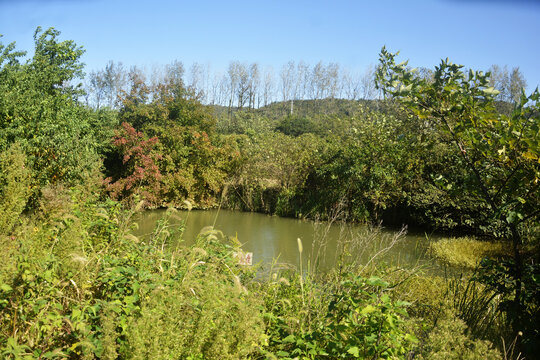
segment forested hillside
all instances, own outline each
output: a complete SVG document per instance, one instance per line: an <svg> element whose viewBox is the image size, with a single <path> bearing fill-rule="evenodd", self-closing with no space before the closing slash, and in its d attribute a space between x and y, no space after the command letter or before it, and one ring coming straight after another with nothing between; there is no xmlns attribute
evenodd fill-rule
<svg viewBox="0 0 540 360"><path fill-rule="evenodd" d="M187 76L178 60L151 74L110 61L105 69L85 75L81 59L84 49L52 28L35 32L35 51L27 60L14 44L0 45L0 272L0 351L5 358L145 358L228 359L251 358L520 359L519 352L532 360L540 342L539 332L540 144L540 96L537 89L529 96L521 90L526 83L519 71L493 66L490 72L467 70L446 60L433 70L410 68L407 63L396 63L396 55L382 49L379 66L356 78L335 64L288 63L281 69L279 86L271 72L262 73L257 65L232 62L226 75L212 84L200 66L194 65ZM234 256L240 245L212 228L204 230L193 247L168 247L172 239L182 238L182 226L174 231L165 218L147 241L133 235L135 212L161 207L190 209L220 207L316 220L334 220L400 227L404 225L448 234L476 236L509 249L478 260L475 275L460 281L429 277L407 269L359 266L343 247L342 263L328 274L309 274L304 269L277 271L264 280L253 270L240 265Z"/></svg>

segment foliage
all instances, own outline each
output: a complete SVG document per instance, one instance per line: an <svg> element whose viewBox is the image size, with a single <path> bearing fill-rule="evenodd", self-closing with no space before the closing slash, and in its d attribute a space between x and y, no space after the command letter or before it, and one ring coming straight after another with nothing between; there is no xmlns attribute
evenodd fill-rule
<svg viewBox="0 0 540 360"><path fill-rule="evenodd" d="M512 112L498 110L486 74L471 72L466 77L457 66L446 61L433 73L416 76L402 64L395 64L394 55L383 51L379 79L392 100L349 101L337 99L336 83L323 83L325 73L335 80L336 65L316 66L319 81L312 89L320 99L277 103L255 110L257 66L238 76L233 95L248 110L232 111L232 96L228 111L215 126L214 109L201 104L202 94L183 84L181 63L172 64L162 78L148 81L139 69L124 74L121 66L96 75L96 91L105 91L94 96L81 92L83 50L72 41L59 41L59 31L36 29L35 54L23 64L18 60L25 54L0 43L0 333L0 351L2 358L190 358L197 359L228 358L498 358L484 338L511 337L503 328L523 329L522 348L534 355L538 342L538 269L534 246L522 247L521 238L535 239L538 228L538 113L538 91L527 97L522 95ZM513 259L485 259L475 279L449 281L400 278L394 268L381 277L368 266L359 267L361 247L372 246L369 235L359 244L343 246L340 260L348 261L324 276L292 270L276 273L267 280L255 270L238 265L233 255L240 244L213 229L205 229L192 247L181 246L182 227L175 230L164 218L147 238L133 236L133 214L145 206L181 205L185 200L203 207L216 205L220 196L226 206L290 216L375 221L408 212L398 219L440 229L481 232L513 240ZM107 176L106 187L111 197L129 200L119 204L103 191L102 165ZM407 113L393 100L399 100L412 111ZM79 103L85 96L96 103ZM103 99L110 107L100 108Z"/></svg>
<svg viewBox="0 0 540 360"><path fill-rule="evenodd" d="M404 302L394 301L390 298L389 284L378 277L365 278L361 276L334 273L330 276L317 280L308 274L302 287L298 285L300 280L296 275L283 277L267 285L266 296L268 331L270 338L269 350L273 356L281 358L300 358L307 359L328 358L332 359L345 358L385 358L390 359L405 358L416 345L416 337L406 330L404 321L408 316L405 309L408 304Z"/></svg>
<svg viewBox="0 0 540 360"><path fill-rule="evenodd" d="M122 173L114 181L110 178L105 179L107 189L114 199L122 199L136 194L142 196L148 206L154 205L158 204L160 187L161 174L156 163L161 159L161 155L154 150L159 140L155 137L146 140L143 133L136 131L129 123L123 122L121 130L115 136L113 143L117 149L118 155L122 160Z"/></svg>
<svg viewBox="0 0 540 360"><path fill-rule="evenodd" d="M10 146L8 150L0 155L0 236L9 236L16 226L22 213L26 206L30 193L30 172L26 164L26 158L20 144L16 143Z"/></svg>
<svg viewBox="0 0 540 360"><path fill-rule="evenodd" d="M488 258L484 259L480 264L477 277L479 281L482 281L488 288L500 296L498 310L506 313L511 324L519 324L519 331L517 335L521 351L526 354L534 354L539 351L540 332L537 325L540 320L540 306L539 302L540 294L540 266L536 263L525 263L520 279L516 278L514 270L516 266L513 259L509 257L492 259ZM519 281L522 290L521 297L522 307L516 307L515 291Z"/></svg>
<svg viewBox="0 0 540 360"><path fill-rule="evenodd" d="M464 276L446 275L446 278L408 271L394 277L393 281L402 284L394 290L395 296L411 302L408 313L413 317L407 325L416 335L419 341L414 351L416 356L426 359L448 357L481 359L486 358L501 358L500 353L506 352L503 341L512 339L504 314L499 308L500 301L497 293L480 283L471 275ZM496 344L498 349L493 349Z"/></svg>
<svg viewBox="0 0 540 360"><path fill-rule="evenodd" d="M199 235L197 246L181 253L182 257L187 260L182 266L180 278L168 283L167 287L156 287L143 298L140 317L132 317L128 325L129 358L137 359L155 358L160 359L180 358L231 359L246 358L265 342L258 301L254 293L248 292L242 283L243 271L235 262L231 250L216 242L219 232L211 230Z"/></svg>
<svg viewBox="0 0 540 360"><path fill-rule="evenodd" d="M161 158L159 165L159 173L163 175L155 179L155 189L151 205L180 204L187 199L201 206L213 205L223 186L227 172L237 156L235 150L230 144L214 135L215 121L207 108L203 107L196 95L184 86L180 80L171 75L154 85L148 85L142 73L134 70L130 74L131 89L121 95L119 117L123 121L132 124L135 130L159 140L154 153ZM122 167L114 164L114 157L111 153L107 163L109 171L113 177L121 177ZM160 193L156 191L159 183Z"/></svg>
<svg viewBox="0 0 540 360"><path fill-rule="evenodd" d="M312 134L304 134L296 138L279 133L261 133L236 138L241 155L233 172L232 185L233 190L228 192L228 203L250 211L259 210L270 212L275 212L283 216L294 216L301 212L300 200L296 193L301 191L311 169L317 167L322 144L317 137Z"/></svg>
<svg viewBox="0 0 540 360"><path fill-rule="evenodd" d="M402 103L416 116L427 121L453 144L463 166L469 175L470 181L453 184L471 196L482 200L486 210L480 213L489 219L495 219L501 227L492 230L492 235L511 239L513 251L512 266L505 275L514 288L513 305L509 313L515 335L528 324L526 313L531 307L536 308L536 301L529 303L529 290L525 286L525 267L534 264L533 259L523 260L522 233L525 226L538 223L540 196L539 188L540 168L540 129L539 125L540 107L540 93L536 89L530 96L522 95L510 116L498 113L494 105L494 97L499 93L489 86L489 74L469 70L468 74L462 73L463 66L454 64L446 59L435 69L433 81L428 81L406 67L406 62L396 64L395 55L383 48L380 57L380 64L377 74L378 84L387 95L391 95ZM527 328L526 333L534 337L534 328ZM526 343L532 339L523 339Z"/></svg>
<svg viewBox="0 0 540 360"><path fill-rule="evenodd" d="M71 199L61 192L55 192L59 210L33 222L25 234L17 238L18 246L12 256L18 260L15 268L3 268L0 298L2 319L0 327L0 350L5 358L43 357L48 358L84 357L89 358L146 357L147 351L169 358L178 348L185 356L199 354L207 358L235 358L247 356L265 342L261 317L256 315L259 308L258 301L241 283L251 278L250 271L239 266L232 255L236 248L218 243L215 231L203 233L195 248L164 248L180 233L171 231L166 222L161 222L149 239L142 241L130 233L129 224L133 212L121 210L120 204L110 201L99 203L82 193L71 192ZM183 344L166 342L180 338L188 339ZM185 323L178 323L178 316L183 316Z"/></svg>
<svg viewBox="0 0 540 360"><path fill-rule="evenodd" d="M64 182L70 184L80 183L100 165L96 152L96 145L93 138L93 130L85 120L85 110L75 101L80 91L76 82L82 75L82 65L79 60L84 51L72 41L58 41L59 32L53 28L43 31L39 27L34 34L35 48L34 56L24 64L19 64L18 59L23 53L14 51L14 43L5 47L0 44L0 127L0 151L7 151L12 143L18 142L26 155L28 167L32 173L34 198L39 191L40 187L50 183Z"/></svg>
<svg viewBox="0 0 540 360"><path fill-rule="evenodd" d="M397 119L366 111L360 119L353 119L351 126L329 137L328 140L331 144L328 149L322 156L322 164L317 168L313 168L306 182L307 203L314 201L314 211L323 215L337 203L344 202L348 213L348 219L355 221L376 218L379 212L400 198L401 169L408 166L407 151L408 144L404 137L399 135L395 125L399 123Z"/></svg>
<svg viewBox="0 0 540 360"><path fill-rule="evenodd" d="M291 116L286 117L281 120L276 128L276 130L290 136L298 136L307 133L312 133L315 131L315 127L312 121L307 118L290 115Z"/></svg>
<svg viewBox="0 0 540 360"><path fill-rule="evenodd" d="M480 340L472 340L466 333L467 327L463 321L455 318L454 314L450 310L446 310L440 317L436 326L431 329L423 346L421 354L418 358L423 359L435 359L440 360L445 359L468 360L495 359L502 359L500 352L492 348L490 341Z"/></svg>
<svg viewBox="0 0 540 360"><path fill-rule="evenodd" d="M260 111L245 111L236 111L230 116L225 116L220 114L219 111L215 111L216 121L216 127L217 131L223 134L244 134L251 135L271 132L276 128L277 120L272 119L260 114Z"/></svg>
<svg viewBox="0 0 540 360"><path fill-rule="evenodd" d="M331 341L328 345L331 354L337 356L347 353L354 357L367 358L398 358L406 356L416 341L415 337L404 330L403 326L403 318L408 316L404 308L409 304L402 302L393 302L388 294L383 293L390 284L380 279L374 277L367 279L354 277L341 283L342 288L335 294L330 304L329 310L331 322L328 327Z"/></svg>
<svg viewBox="0 0 540 360"><path fill-rule="evenodd" d="M493 97L498 93L492 88L488 87L489 75L471 70L467 76L461 71L462 65L451 64L447 59L436 68L433 82L428 82L405 68L406 63L395 64L395 54L388 53L383 47L381 54L381 63L378 73L379 84L386 93L393 96L404 104L417 116L430 122L447 136L448 140L454 144L461 157L463 165L471 175L471 181L460 185L468 192L482 198L490 208L489 216L506 221L507 232L503 235L509 235L511 227L515 227L527 220L534 220L538 212L538 190L540 142L538 122L540 94L536 91L529 97L523 95L510 117L496 113L493 104Z"/></svg>

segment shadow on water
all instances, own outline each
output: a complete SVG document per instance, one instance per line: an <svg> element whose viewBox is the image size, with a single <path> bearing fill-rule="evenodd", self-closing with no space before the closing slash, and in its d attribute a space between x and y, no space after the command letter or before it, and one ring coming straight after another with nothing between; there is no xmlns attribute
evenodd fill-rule
<svg viewBox="0 0 540 360"><path fill-rule="evenodd" d="M427 246L432 239L420 234L411 234L359 225L319 222L272 216L258 213L240 212L224 210L193 210L189 211L179 211L177 215L187 224L181 240L186 245L192 244L200 230L215 223L215 228L220 230L227 236L237 237L244 251L253 253L253 263L259 263L263 268L269 266L277 258L279 262L298 267L301 255L303 263L320 271L327 270L335 264L338 256L348 256L365 266L374 261L383 261L390 265L412 268L421 267L429 273L444 274L445 268L426 255ZM152 210L140 214L135 220L139 226L135 235L145 237L151 233L158 220L165 216L165 210ZM304 251L299 254L297 238L302 240Z"/></svg>

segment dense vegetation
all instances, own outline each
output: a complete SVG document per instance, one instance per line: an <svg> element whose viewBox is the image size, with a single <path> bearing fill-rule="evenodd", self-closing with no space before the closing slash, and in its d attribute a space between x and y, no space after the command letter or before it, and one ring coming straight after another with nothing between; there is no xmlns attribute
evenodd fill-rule
<svg viewBox="0 0 540 360"><path fill-rule="evenodd" d="M385 100L339 100L323 74L335 79L333 67L314 66L320 76L313 87L314 99L284 97L285 101L258 108L249 76L230 89L225 106L203 104L201 90L184 84L182 63L174 62L150 80L136 67L127 72L111 62L104 71L91 74L88 89L83 88L82 48L71 41L60 41L58 30L36 30L34 55L25 62L13 44L0 46L0 258L0 350L4 358L184 358L188 359L287 358L365 358L486 359L532 357L539 343L540 299L538 256L540 184L539 94L515 96L519 73L509 77L499 70L497 83L481 72L464 73L461 67L445 61L433 71L415 72L383 48L376 83ZM169 246L182 237L182 228L173 228L163 219L149 238L140 239L133 235L133 214L147 207L206 207L215 206L324 220L340 213L339 220L416 226L427 229L486 237L502 250L481 253L484 258L473 275L459 280L428 277L409 270L360 265L349 253L355 244L344 244L340 263L327 274L275 268L266 276L239 265L234 256L239 244L211 227L202 231L193 247ZM472 242L441 243L434 251L440 255L457 243L462 249ZM490 84L502 86L504 98ZM467 266L476 267L475 259L466 261ZM230 69L241 72L241 63Z"/></svg>

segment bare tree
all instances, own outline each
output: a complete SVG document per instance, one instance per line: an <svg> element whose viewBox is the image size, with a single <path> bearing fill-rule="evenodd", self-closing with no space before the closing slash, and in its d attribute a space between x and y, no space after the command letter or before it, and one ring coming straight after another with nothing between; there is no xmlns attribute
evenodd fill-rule
<svg viewBox="0 0 540 360"><path fill-rule="evenodd" d="M497 96L497 100L508 102L516 102L520 98L522 89L527 86L526 80L520 71L518 66L509 71L507 66L501 67L497 65L492 65L488 71L490 72L490 85L500 92Z"/></svg>
<svg viewBox="0 0 540 360"><path fill-rule="evenodd" d="M357 73L351 73L349 69L342 70L342 75L341 79L343 90L343 95L346 99L353 100L357 100L359 97L360 88L360 84Z"/></svg>
<svg viewBox="0 0 540 360"><path fill-rule="evenodd" d="M312 95L314 99L322 99L327 90L328 86L324 66L321 60L313 67L312 74L312 83L313 93Z"/></svg>
<svg viewBox="0 0 540 360"><path fill-rule="evenodd" d="M296 83L297 95L297 99L306 99L308 96L308 92L310 80L310 74L309 65L304 62L305 61L300 61L297 65Z"/></svg>
<svg viewBox="0 0 540 360"><path fill-rule="evenodd" d="M377 90L375 84L375 73L376 69L373 65L369 65L367 69L364 72L360 80L360 84L361 94L362 99L373 99L377 97Z"/></svg>
<svg viewBox="0 0 540 360"><path fill-rule="evenodd" d="M339 81L340 77L339 68L339 64L335 63L329 63L325 69L325 73L327 80L328 88L328 92L325 97L335 98L338 96L339 90Z"/></svg>
<svg viewBox="0 0 540 360"><path fill-rule="evenodd" d="M210 104L215 105L223 105L222 94L222 93L220 89L220 82L221 84L223 78L223 74L219 73L214 73L212 77L212 79L209 83L208 92L208 100Z"/></svg>
<svg viewBox="0 0 540 360"><path fill-rule="evenodd" d="M508 80L509 80L508 70L507 66L501 67L496 64L492 65L488 71L490 72L490 79L489 86L493 87L499 91L499 94L497 96L497 100L504 101L508 98L509 91L510 85Z"/></svg>
<svg viewBox="0 0 540 360"><path fill-rule="evenodd" d="M248 103L249 108L254 109L255 107L256 99L258 96L258 88L260 84L260 80L259 67L257 63L252 63L250 67L249 74L249 86L248 91L249 101L249 105ZM258 103L257 107L260 105ZM258 102L260 103L260 99Z"/></svg>
<svg viewBox="0 0 540 360"><path fill-rule="evenodd" d="M281 79L280 88L283 102L294 99L295 75L295 64L293 61L289 61L287 64L283 65L280 74L280 81Z"/></svg>
<svg viewBox="0 0 540 360"><path fill-rule="evenodd" d="M238 63L237 70L238 79L237 96L238 101L237 102L237 106L241 109L247 104L249 104L250 76L249 72L245 64Z"/></svg>
<svg viewBox="0 0 540 360"><path fill-rule="evenodd" d="M122 64L109 61L103 70L95 71L91 71L87 84L87 105L91 105L98 109L104 105L114 109L116 105L117 98L120 92L125 86L127 82L127 74Z"/></svg>
<svg viewBox="0 0 540 360"><path fill-rule="evenodd" d="M229 100L228 102L229 116L233 115L232 114L232 109L237 91L239 80L238 69L239 65L240 65L238 61L234 61L229 63L227 74L228 77L227 90Z"/></svg>
<svg viewBox="0 0 540 360"><path fill-rule="evenodd" d="M201 102L206 103L209 101L209 91L210 93L209 84L209 64L204 65L197 62L194 62L190 68L189 75L189 81L188 85L190 89L194 91L197 95Z"/></svg>
<svg viewBox="0 0 540 360"><path fill-rule="evenodd" d="M185 72L183 63L177 60L176 60L171 63L165 66L165 74L167 81L173 84L184 87L184 76Z"/></svg>
<svg viewBox="0 0 540 360"><path fill-rule="evenodd" d="M264 107L265 106L269 104L273 101L275 85L274 87L274 75L272 67L267 67L265 71L263 83L262 94Z"/></svg>
<svg viewBox="0 0 540 360"><path fill-rule="evenodd" d="M512 70L509 81L510 88L509 89L509 101L514 103L518 102L521 96L523 89L525 89L527 85L526 81L522 73L520 72L519 67L514 67Z"/></svg>
<svg viewBox="0 0 540 360"><path fill-rule="evenodd" d="M103 78L101 72L92 71L89 75L89 78L86 85L86 102L88 106L93 106L94 108L99 110L102 104L102 102L105 96L105 88Z"/></svg>

